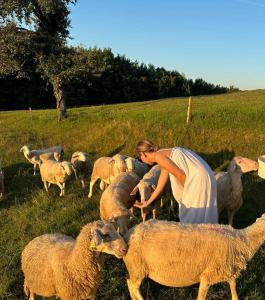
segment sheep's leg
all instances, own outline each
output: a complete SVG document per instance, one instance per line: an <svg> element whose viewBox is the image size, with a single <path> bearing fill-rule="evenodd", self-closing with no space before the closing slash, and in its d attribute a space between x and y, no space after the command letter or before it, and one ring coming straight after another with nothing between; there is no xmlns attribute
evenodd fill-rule
<svg viewBox="0 0 265 300"><path fill-rule="evenodd" d="M236 281L234 278L230 280L229 282L232 298L232 300L239 300L236 289Z"/></svg>
<svg viewBox="0 0 265 300"><path fill-rule="evenodd" d="M208 282L206 282L208 281L202 278L200 282L198 295L197 300L205 300L210 286Z"/></svg>
<svg viewBox="0 0 265 300"><path fill-rule="evenodd" d="M94 180L92 180L91 179L90 184L88 198L91 198L92 197L93 187L98 178Z"/></svg>
<svg viewBox="0 0 265 300"><path fill-rule="evenodd" d="M85 183L84 179L79 180L81 181L82 188L85 189Z"/></svg>
<svg viewBox="0 0 265 300"><path fill-rule="evenodd" d="M63 185L61 183L57 182L56 184L58 185L61 191L60 194L61 198L64 194L63 189Z"/></svg>
<svg viewBox="0 0 265 300"><path fill-rule="evenodd" d="M35 177L36 173L37 164L34 164L34 172L33 174Z"/></svg>
<svg viewBox="0 0 265 300"><path fill-rule="evenodd" d="M161 209L164 205L164 201L163 197L161 197L160 202L160 207Z"/></svg>
<svg viewBox="0 0 265 300"><path fill-rule="evenodd" d="M146 220L146 214L147 216L146 209L145 208L141 208L141 213L142 221L145 222Z"/></svg>
<svg viewBox="0 0 265 300"><path fill-rule="evenodd" d="M49 184L47 187L47 181L45 180L43 180L44 186L47 193L48 193L48 190L50 183Z"/></svg>
<svg viewBox="0 0 265 300"><path fill-rule="evenodd" d="M141 281L139 280L135 282L131 281L133 280L127 279L127 283L131 298L133 299L131 300L144 300L140 292L140 289Z"/></svg>
<svg viewBox="0 0 265 300"><path fill-rule="evenodd" d="M130 220L133 219L134 211L134 209L133 205L130 209L131 214L130 219Z"/></svg>
<svg viewBox="0 0 265 300"><path fill-rule="evenodd" d="M154 219L158 218L157 217L157 210L155 208L152 210L153 218Z"/></svg>
<svg viewBox="0 0 265 300"><path fill-rule="evenodd" d="M233 218L235 213L234 209L232 212L232 210L228 210L227 212L228 216L228 221L229 225L233 226Z"/></svg>
<svg viewBox="0 0 265 300"><path fill-rule="evenodd" d="M75 168L73 168L73 169L75 176L76 182L78 179L77 172Z"/></svg>

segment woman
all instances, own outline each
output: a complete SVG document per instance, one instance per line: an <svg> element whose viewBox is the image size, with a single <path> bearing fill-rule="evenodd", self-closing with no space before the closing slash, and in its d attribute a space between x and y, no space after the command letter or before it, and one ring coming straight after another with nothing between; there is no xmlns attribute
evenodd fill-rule
<svg viewBox="0 0 265 300"><path fill-rule="evenodd" d="M172 192L175 199L179 204L179 216L180 222L197 224L202 223L218 223L217 200L217 194L216 181L213 172L209 166L201 157L190 150L178 147L167 149L160 149L155 144L148 140L142 140L137 145L136 151L140 160L150 165L152 165L156 163L160 165L161 171L157 186L150 198L143 203L134 205L137 207L142 208L151 204L159 195L163 190L169 178L171 183Z"/></svg>

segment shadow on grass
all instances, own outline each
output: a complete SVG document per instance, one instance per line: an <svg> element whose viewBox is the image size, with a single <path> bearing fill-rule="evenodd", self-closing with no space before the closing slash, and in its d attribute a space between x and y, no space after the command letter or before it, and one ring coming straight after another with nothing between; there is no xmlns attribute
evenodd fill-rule
<svg viewBox="0 0 265 300"><path fill-rule="evenodd" d="M227 149L225 149L215 153L202 153L198 152L198 153L211 167L214 171L217 167L220 170L226 170L229 162L235 156L235 152Z"/></svg>
<svg viewBox="0 0 265 300"><path fill-rule="evenodd" d="M42 187L42 184L39 172L39 169L37 169L37 174L33 177L33 165L25 163L17 163L19 164L14 164L4 168L4 173L5 193L4 197L0 200L0 208L7 208L18 205L30 200L32 192L36 191Z"/></svg>

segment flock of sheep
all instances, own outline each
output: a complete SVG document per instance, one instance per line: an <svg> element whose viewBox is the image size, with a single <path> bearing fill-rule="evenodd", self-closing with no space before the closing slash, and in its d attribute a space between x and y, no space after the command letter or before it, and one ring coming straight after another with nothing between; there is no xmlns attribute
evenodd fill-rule
<svg viewBox="0 0 265 300"><path fill-rule="evenodd" d="M100 274L103 267L103 252L122 258L127 268L129 274L127 282L131 298L135 300L143 300L140 290L141 282L146 276L165 286L180 287L200 283L198 296L199 300L205 299L210 285L224 281L229 283L233 300L238 300L236 289L236 278L265 240L265 214L249 227L239 230L227 225L211 224L203 224L195 225L156 220L157 208L163 204L159 201L151 207L153 214L153 219L145 222L148 207L141 210L143 222L128 229L128 221L133 215L132 208L135 202L147 200L156 186L161 171L158 165L150 167L136 159L123 154L117 154L112 157L101 157L94 162L91 177L88 198L92 197L94 184L99 179L102 192L100 203L100 220L85 225L76 239L60 234L46 234L31 240L22 252L22 269L25 277L24 290L29 300L34 300L34 294L48 297L55 296L65 300L95 299ZM61 160L64 152L61 146L40 150L30 150L28 146L23 146L21 150L26 158L34 165L34 175L39 164L41 178L47 192L51 183L60 187L60 196L64 196L66 180L74 173L76 178L80 180L83 188L85 188L85 179L88 175L91 162L88 154L80 151L73 153L70 162ZM234 157L229 164L228 172L216 172L218 211L227 210L229 224L232 225L234 214L242 206L242 184L241 177L243 173L258 170L258 163L247 158ZM0 195L4 192L3 175L0 167Z"/></svg>

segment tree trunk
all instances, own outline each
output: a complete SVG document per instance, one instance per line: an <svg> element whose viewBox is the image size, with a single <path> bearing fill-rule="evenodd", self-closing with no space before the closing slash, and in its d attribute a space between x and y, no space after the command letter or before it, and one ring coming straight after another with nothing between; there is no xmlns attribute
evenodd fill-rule
<svg viewBox="0 0 265 300"><path fill-rule="evenodd" d="M58 117L58 121L61 121L67 118L66 98L65 92L63 88L62 83L60 79L56 78L53 82L53 89L56 100L56 105Z"/></svg>

